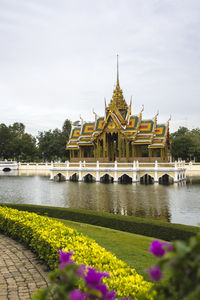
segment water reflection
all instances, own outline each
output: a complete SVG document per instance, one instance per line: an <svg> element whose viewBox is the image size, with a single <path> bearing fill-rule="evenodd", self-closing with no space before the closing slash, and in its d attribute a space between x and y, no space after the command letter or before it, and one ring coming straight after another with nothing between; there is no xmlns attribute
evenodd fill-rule
<svg viewBox="0 0 200 300"><path fill-rule="evenodd" d="M3 175L3 177L12 176L10 177L15 176L48 176L49 178L49 170L12 170L8 172L0 171L0 179Z"/></svg>
<svg viewBox="0 0 200 300"><path fill-rule="evenodd" d="M80 208L100 211L104 211L116 214L129 215L133 215L141 217L148 217L169 222L195 225L200 222L200 199L199 195L200 189L200 184L193 184L193 181L187 183L180 183L166 186L158 184L148 185L142 185L138 183L130 184L112 184L94 183L72 182L53 182L49 180L49 171L21 171L16 174L7 173L0 177L0 202L7 202L36 204L54 206Z"/></svg>

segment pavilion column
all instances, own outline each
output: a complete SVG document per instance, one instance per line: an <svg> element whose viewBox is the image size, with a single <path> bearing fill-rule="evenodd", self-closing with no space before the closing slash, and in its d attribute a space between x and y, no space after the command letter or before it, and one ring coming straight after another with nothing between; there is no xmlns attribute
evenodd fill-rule
<svg viewBox="0 0 200 300"><path fill-rule="evenodd" d="M69 150L69 159L71 162L71 150Z"/></svg>
<svg viewBox="0 0 200 300"><path fill-rule="evenodd" d="M109 136L110 135L106 134L106 138L107 152L107 156L109 159Z"/></svg>
<svg viewBox="0 0 200 300"><path fill-rule="evenodd" d="M160 151L161 155L161 159L163 162L163 149L161 147Z"/></svg>
<svg viewBox="0 0 200 300"><path fill-rule="evenodd" d="M138 156L141 157L142 156L141 145L139 145L138 150Z"/></svg>
<svg viewBox="0 0 200 300"><path fill-rule="evenodd" d="M122 151L121 156L124 157L125 156L124 153L124 138L122 138L121 143L121 147Z"/></svg>
<svg viewBox="0 0 200 300"><path fill-rule="evenodd" d="M169 148L165 147L165 160L168 161L168 149Z"/></svg>
<svg viewBox="0 0 200 300"><path fill-rule="evenodd" d="M119 156L118 154L119 160L120 162L121 160L121 136L122 135L118 134L118 150Z"/></svg>
<svg viewBox="0 0 200 300"><path fill-rule="evenodd" d="M124 137L123 146L123 150L125 159L127 157L126 144L126 139Z"/></svg>
<svg viewBox="0 0 200 300"><path fill-rule="evenodd" d="M148 149L149 157L150 158L152 158L152 149L150 148Z"/></svg>
<svg viewBox="0 0 200 300"><path fill-rule="evenodd" d="M136 155L135 154L135 147L133 143L132 146L132 158L134 159Z"/></svg>
<svg viewBox="0 0 200 300"><path fill-rule="evenodd" d="M100 158L100 141L98 137L97 144L97 155L98 157L96 158Z"/></svg>
<svg viewBox="0 0 200 300"><path fill-rule="evenodd" d="M112 161L114 161L114 145L113 134L111 137L111 149L112 157Z"/></svg>
<svg viewBox="0 0 200 300"><path fill-rule="evenodd" d="M126 142L126 158L129 159L129 143L127 139Z"/></svg>
<svg viewBox="0 0 200 300"><path fill-rule="evenodd" d="M103 158L105 162L106 150L106 136L104 132L103 139Z"/></svg>

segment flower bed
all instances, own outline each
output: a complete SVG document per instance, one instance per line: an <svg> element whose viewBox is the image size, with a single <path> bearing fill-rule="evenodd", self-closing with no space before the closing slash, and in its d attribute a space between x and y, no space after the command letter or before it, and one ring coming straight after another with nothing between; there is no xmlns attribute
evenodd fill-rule
<svg viewBox="0 0 200 300"><path fill-rule="evenodd" d="M38 257L44 260L48 266L52 269L56 267L58 263L59 257L58 252L60 248L67 252L73 251L74 253L73 258L76 263L93 267L102 272L108 272L111 277L103 279L110 289L116 290L119 297L135 297L135 299L140 295L144 293L147 295L152 284L145 281L141 275L137 274L137 272L126 264L118 259L114 255L98 245L96 242L73 229L67 227L60 222L51 220L47 217L39 216L34 213L30 213L5 207L0 207L0 230L6 234L24 243L37 253Z"/></svg>

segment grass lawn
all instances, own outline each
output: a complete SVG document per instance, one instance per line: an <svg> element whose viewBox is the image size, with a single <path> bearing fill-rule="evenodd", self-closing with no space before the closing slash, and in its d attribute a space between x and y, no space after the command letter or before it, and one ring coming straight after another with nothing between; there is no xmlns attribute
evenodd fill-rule
<svg viewBox="0 0 200 300"><path fill-rule="evenodd" d="M73 228L87 236L95 240L96 242L107 250L113 253L120 259L125 262L130 266L136 269L137 273L143 275L146 280L150 281L149 277L145 270L151 267L156 261L155 257L150 253L148 251L151 241L155 240L155 238L152 238L135 234L115 230L97 226L65 220L59 219L55 219L63 223L67 226Z"/></svg>

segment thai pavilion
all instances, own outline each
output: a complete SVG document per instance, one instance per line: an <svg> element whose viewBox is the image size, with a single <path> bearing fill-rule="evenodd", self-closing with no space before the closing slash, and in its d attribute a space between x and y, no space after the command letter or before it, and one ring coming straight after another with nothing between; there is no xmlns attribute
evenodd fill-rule
<svg viewBox="0 0 200 300"><path fill-rule="evenodd" d="M158 114L155 115L153 119L142 119L143 107L138 115L132 115L131 111L132 101L131 99L129 106L128 106L123 96L123 93L120 87L119 80L118 63L117 66L117 79L116 88L114 89L112 98L108 106L105 104L105 115L100 117L94 112L95 120L92 122L84 122L83 120L73 123L71 130L70 137L66 147L69 151L70 161L100 161L111 162L116 161L123 162L127 162L135 160L147 162L148 161L159 161L168 162L168 151L170 146L169 135L169 120L164 124L158 124L157 121Z"/></svg>

